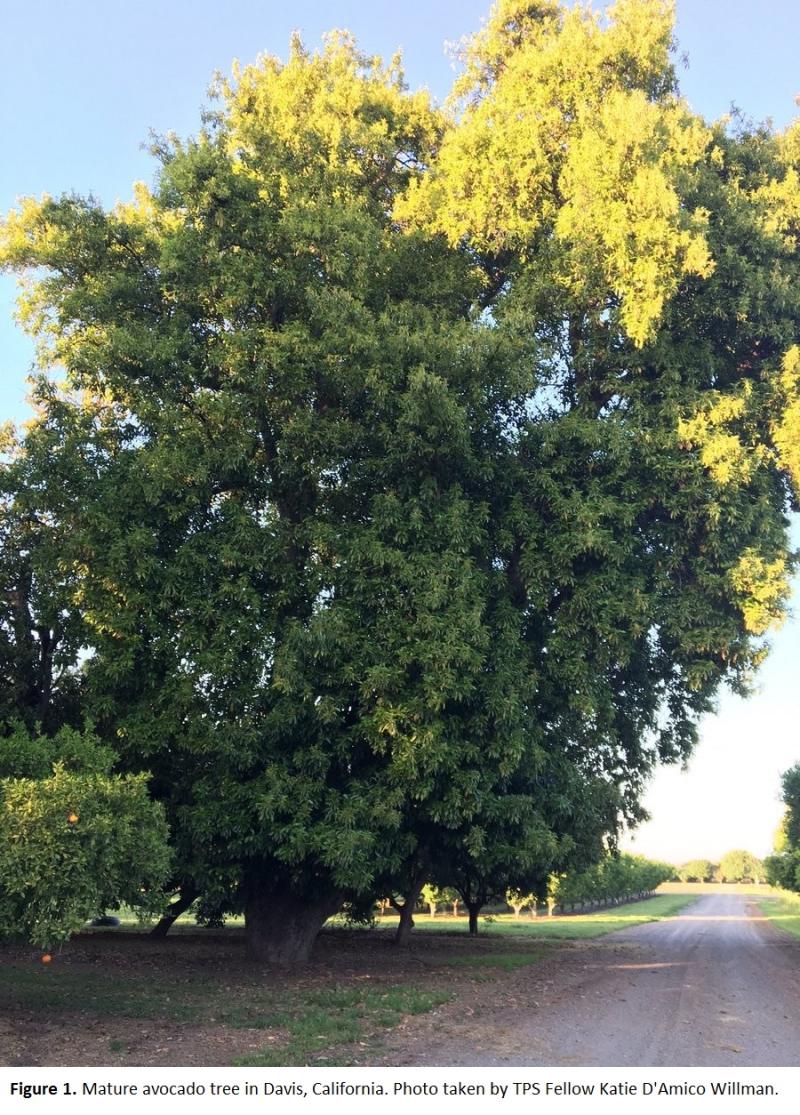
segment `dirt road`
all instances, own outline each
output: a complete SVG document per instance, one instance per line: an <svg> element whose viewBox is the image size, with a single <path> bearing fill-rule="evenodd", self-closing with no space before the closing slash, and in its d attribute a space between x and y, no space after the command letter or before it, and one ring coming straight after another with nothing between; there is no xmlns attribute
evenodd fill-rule
<svg viewBox="0 0 800 1115"><path fill-rule="evenodd" d="M514 977L514 1006L502 1003L477 1017L454 1019L451 1024L419 1032L419 1044L406 1045L397 1064L448 1065L695 1066L800 1066L800 941L778 933L742 895L702 897L678 916L616 933L605 938L561 950L540 965L522 971Z"/></svg>

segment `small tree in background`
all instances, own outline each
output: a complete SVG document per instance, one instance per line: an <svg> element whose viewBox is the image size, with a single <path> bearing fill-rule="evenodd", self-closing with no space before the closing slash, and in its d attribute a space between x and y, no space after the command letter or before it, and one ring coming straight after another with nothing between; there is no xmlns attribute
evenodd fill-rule
<svg viewBox="0 0 800 1115"><path fill-rule="evenodd" d="M518 889L510 889L506 891L505 899L508 905L512 908L515 918L519 918L524 909L532 907L536 902L536 896L532 893L524 893Z"/></svg>
<svg viewBox="0 0 800 1115"><path fill-rule="evenodd" d="M446 887L442 889L442 901L447 903L451 908L453 917L459 917L459 908L461 901L461 896L455 888L451 887Z"/></svg>
<svg viewBox="0 0 800 1115"><path fill-rule="evenodd" d="M423 886L421 892L422 901L428 906L430 915L432 918L436 916L437 909L439 903L445 901L443 889L429 883Z"/></svg>
<svg viewBox="0 0 800 1115"><path fill-rule="evenodd" d="M705 859L698 859L689 861L678 868L677 872L679 880L683 882L712 882L716 869L715 865L709 860Z"/></svg>
<svg viewBox="0 0 800 1115"><path fill-rule="evenodd" d="M748 851L740 849L735 849L724 854L720 860L719 873L723 882L760 882L764 875L764 867L762 861Z"/></svg>

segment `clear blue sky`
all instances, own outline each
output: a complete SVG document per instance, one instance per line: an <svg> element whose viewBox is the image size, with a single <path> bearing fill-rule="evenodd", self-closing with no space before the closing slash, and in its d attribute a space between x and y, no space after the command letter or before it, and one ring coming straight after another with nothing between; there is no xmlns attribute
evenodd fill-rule
<svg viewBox="0 0 800 1115"><path fill-rule="evenodd" d="M137 0L29 0L4 7L0 57L0 128L4 150L0 166L0 212L6 212L20 195L67 192L92 193L106 203L129 196L132 181L152 179L153 163L141 147L150 130L194 133L213 71L227 71L234 57L248 63L263 51L284 56L290 32L297 27L311 46L332 26L351 29L364 49L387 56L402 47L411 86L426 85L441 99L448 91L453 72L443 45L476 29L489 7L487 0L295 0L294 4L267 0ZM776 638L776 652L763 677L763 694L746 705L725 697L720 716L705 727L703 741L688 776L672 770L655 781L650 801L655 823L642 831L635 845L643 851L673 859L720 854L733 840L764 853L780 811L776 798L778 772L800 757L800 708L795 681L800 652L800 623L793 621ZM696 109L711 118L724 114L733 102L750 116L783 125L795 114L794 96L800 92L800 0L678 0L678 40L691 62L682 73L682 89ZM0 420L25 417L24 377L32 358L31 345L12 325L13 283L0 279Z"/></svg>

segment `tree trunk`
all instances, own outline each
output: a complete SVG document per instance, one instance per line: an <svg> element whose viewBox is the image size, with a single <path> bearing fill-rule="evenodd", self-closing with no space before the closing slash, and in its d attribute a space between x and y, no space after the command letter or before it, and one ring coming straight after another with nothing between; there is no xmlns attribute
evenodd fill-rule
<svg viewBox="0 0 800 1115"><path fill-rule="evenodd" d="M245 925L248 956L255 961L289 968L304 964L308 961L314 942L325 921L340 908L343 896L340 892L326 891L311 898L296 895L287 890L276 890L252 886L247 895L245 906Z"/></svg>
<svg viewBox="0 0 800 1115"><path fill-rule="evenodd" d="M412 882L406 895L402 906L394 902L395 907L399 912L400 916L394 942L399 947L403 947L407 944L413 924L413 913L426 878L422 876Z"/></svg>
<svg viewBox="0 0 800 1115"><path fill-rule="evenodd" d="M469 922L469 935L478 935L478 919L479 913L482 907L482 903L477 904L468 904Z"/></svg>
<svg viewBox="0 0 800 1115"><path fill-rule="evenodd" d="M174 923L191 905L198 896L198 892L191 890L181 890L177 899L173 901L165 914L156 924L150 932L150 937L164 938Z"/></svg>

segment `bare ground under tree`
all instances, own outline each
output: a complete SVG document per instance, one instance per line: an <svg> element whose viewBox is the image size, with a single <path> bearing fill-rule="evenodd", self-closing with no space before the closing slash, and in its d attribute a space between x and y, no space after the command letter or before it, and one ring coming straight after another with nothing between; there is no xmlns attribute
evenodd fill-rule
<svg viewBox="0 0 800 1115"><path fill-rule="evenodd" d="M397 1042L411 1036L422 1019L452 1010L456 1019L490 1001L496 979L504 980L506 969L535 964L555 945L527 941L469 938L463 931L416 935L407 949L394 948L391 932L325 931L317 942L312 963L294 975L248 961L242 931L179 932L164 939L117 931L81 934L66 945L47 967L42 965L39 951L19 945L0 948L0 1064L58 1066L230 1065L252 1057L257 1063L380 1064L387 1033ZM308 1027L319 1032L319 1042L303 1036Z"/></svg>

